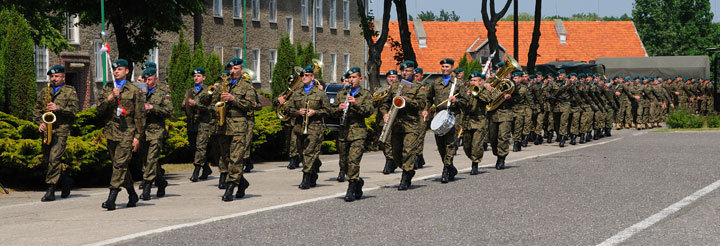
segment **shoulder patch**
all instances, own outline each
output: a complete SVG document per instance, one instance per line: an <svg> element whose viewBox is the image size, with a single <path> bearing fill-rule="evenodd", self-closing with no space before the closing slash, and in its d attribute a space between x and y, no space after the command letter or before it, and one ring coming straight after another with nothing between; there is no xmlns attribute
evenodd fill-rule
<svg viewBox="0 0 720 246"><path fill-rule="evenodd" d="M172 96L170 94L166 94L165 96L166 98L170 98Z"/></svg>

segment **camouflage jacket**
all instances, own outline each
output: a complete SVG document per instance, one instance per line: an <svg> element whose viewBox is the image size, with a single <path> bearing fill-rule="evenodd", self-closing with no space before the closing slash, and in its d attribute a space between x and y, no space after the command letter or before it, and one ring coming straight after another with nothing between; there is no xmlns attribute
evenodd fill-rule
<svg viewBox="0 0 720 246"><path fill-rule="evenodd" d="M338 139L341 141L350 141L367 138L367 128L365 122L365 118L370 117L375 110L371 101L372 97L369 90L360 88L356 93L355 96L356 103L351 103L347 109L344 125L340 125L340 130L338 134ZM338 92L337 102L344 103L351 91L351 89L347 88ZM342 118L344 111L334 107L332 111L332 115L338 118Z"/></svg>
<svg viewBox="0 0 720 246"><path fill-rule="evenodd" d="M187 119L187 127L188 131L197 131L200 123L209 123L213 117L214 110L214 104L212 104L212 96L209 92L209 86L203 85L199 91L195 92L195 87L194 85L189 88L186 91L183 102L183 108L185 112ZM189 99L195 100L196 104L192 107L187 103Z"/></svg>
<svg viewBox="0 0 720 246"><path fill-rule="evenodd" d="M422 86L404 80L399 82L393 83L387 96L381 105L381 112L390 112L390 110L393 106L392 102L401 84L402 86L400 95L405 99L405 107L398 110L396 118L393 123L391 131L395 133L403 133L416 132L419 127L425 128L425 126L422 122L422 117L419 113L426 108L427 102L426 90ZM382 120L384 116L379 116L377 120Z"/></svg>
<svg viewBox="0 0 720 246"><path fill-rule="evenodd" d="M62 85L57 91L56 93L53 93L53 89L46 87L40 90L37 95L37 99L34 110L33 115L34 122L38 125L43 124L41 117L46 111L46 106L45 101L49 89L50 97L50 101L57 105L58 109L52 112L56 115L56 120L53 124L53 133L58 136L69 136L71 126L74 122L75 116L79 109L77 96L74 87L67 85Z"/></svg>
<svg viewBox="0 0 720 246"><path fill-rule="evenodd" d="M228 93L232 94L235 98L234 100L225 103L226 107L225 122L223 126L219 126L215 129L217 134L234 136L239 135L245 135L248 131L250 125L254 124L254 112L261 108L257 94L254 88L249 82L240 79L234 84L229 84ZM221 91L217 91L214 93L212 105L213 105L220 100Z"/></svg>
<svg viewBox="0 0 720 246"><path fill-rule="evenodd" d="M448 109L447 103L439 104L444 101L445 101L449 98L450 94L450 90L454 81L456 83L453 94L457 94L460 96L456 96L457 102L450 105L449 111L455 113L456 115L460 113L460 109L464 101L460 98L463 98L462 94L467 91L463 84L462 80L455 78L450 79L447 84L444 84L444 81L442 77L439 77L427 85L424 86L428 104L427 102L426 108L430 107L430 105L435 105L437 108L434 110L437 112Z"/></svg>
<svg viewBox="0 0 720 246"><path fill-rule="evenodd" d="M487 126L486 109L487 104L491 99L491 94L485 87L481 86L480 92L475 96L471 94L466 94L467 102L462 109L464 113L462 124L463 129L472 130L480 129Z"/></svg>
<svg viewBox="0 0 720 246"><path fill-rule="evenodd" d="M104 85L99 98L100 102L97 107L98 115L107 121L103 130L103 134L106 139L113 141L131 141L133 138L140 139L144 133L145 121L146 112L144 108L145 100L145 95L142 90L128 81L120 90L119 100L120 104L118 104L118 97L108 101L107 98L112 92L114 88L114 81L111 81ZM117 115L118 106L124 108L124 114Z"/></svg>
<svg viewBox="0 0 720 246"><path fill-rule="evenodd" d="M285 113L288 117L292 117L294 127L293 132L300 134L304 133L305 116L298 114L299 109L307 107L316 111L315 114L309 117L307 125L309 135L323 134L321 133L325 128L323 119L326 117L332 112L330 106L329 101L325 93L316 86L314 86L306 93L303 86L299 86L294 92L287 102L289 104L285 109Z"/></svg>
<svg viewBox="0 0 720 246"><path fill-rule="evenodd" d="M146 95L146 103L150 104L154 107L146 112L145 132L144 135L145 140L155 140L165 138L167 133L165 129L165 121L172 113L172 102L170 99L170 92L157 86L156 86L154 90Z"/></svg>

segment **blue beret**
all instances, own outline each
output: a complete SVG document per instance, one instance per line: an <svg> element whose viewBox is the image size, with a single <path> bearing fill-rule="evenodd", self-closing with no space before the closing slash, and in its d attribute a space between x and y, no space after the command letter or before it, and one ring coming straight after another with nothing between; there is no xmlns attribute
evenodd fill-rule
<svg viewBox="0 0 720 246"><path fill-rule="evenodd" d="M386 74L386 76L393 75L398 75L398 71L393 69L394 70L389 70Z"/></svg>
<svg viewBox="0 0 720 246"><path fill-rule="evenodd" d="M557 72L558 74L562 73L566 73L567 72L563 69L559 69Z"/></svg>
<svg viewBox="0 0 720 246"><path fill-rule="evenodd" d="M243 60L240 58L235 58L231 59L227 64L226 67L230 67L238 65L242 65L243 64Z"/></svg>
<svg viewBox="0 0 720 246"><path fill-rule="evenodd" d="M423 69L419 67L418 67L414 69L414 72L420 74L424 73L423 72Z"/></svg>
<svg viewBox="0 0 720 246"><path fill-rule="evenodd" d="M149 68L147 69L143 72L141 76L143 77L141 78L148 78L148 77L156 75L157 71L155 68Z"/></svg>
<svg viewBox="0 0 720 246"><path fill-rule="evenodd" d="M129 67L129 64L127 60L123 59L118 59L112 63L112 68L114 69L120 67Z"/></svg>
<svg viewBox="0 0 720 246"><path fill-rule="evenodd" d="M623 80L630 81L630 78L631 77L627 76L623 78L625 79Z"/></svg>
<svg viewBox="0 0 720 246"><path fill-rule="evenodd" d="M348 75L348 76L355 73L361 73L361 68L357 67L353 67L351 68L347 71Z"/></svg>
<svg viewBox="0 0 720 246"><path fill-rule="evenodd" d="M65 69L64 66L58 65L54 65L49 71L48 69L47 75L49 75L57 73L65 73Z"/></svg>
<svg viewBox="0 0 720 246"><path fill-rule="evenodd" d="M193 75L198 74L206 75L204 74L206 73L205 69L201 68L195 68L192 72L191 74Z"/></svg>
<svg viewBox="0 0 720 246"><path fill-rule="evenodd" d="M478 71L473 71L470 75L471 78L478 77L484 79L486 78L486 76L480 72Z"/></svg>
<svg viewBox="0 0 720 246"><path fill-rule="evenodd" d="M146 70L144 69L152 68L156 68L157 70L157 64L153 62L148 62L143 65L142 65L141 69Z"/></svg>
<svg viewBox="0 0 720 246"><path fill-rule="evenodd" d="M416 66L417 68L417 63L414 61L412 61L408 60L404 62L400 65L400 69L403 70L406 68L411 67L415 68Z"/></svg>
<svg viewBox="0 0 720 246"><path fill-rule="evenodd" d="M455 69L454 70L455 73L459 73L464 72L464 69L461 67L459 67Z"/></svg>
<svg viewBox="0 0 720 246"><path fill-rule="evenodd" d="M447 64L454 65L454 61L455 62L453 59L449 58L446 58L440 61L441 66L443 64Z"/></svg>

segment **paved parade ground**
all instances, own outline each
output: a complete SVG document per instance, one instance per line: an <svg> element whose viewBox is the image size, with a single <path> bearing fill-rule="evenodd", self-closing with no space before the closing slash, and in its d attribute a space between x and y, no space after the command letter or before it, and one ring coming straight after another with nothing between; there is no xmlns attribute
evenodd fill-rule
<svg viewBox="0 0 720 246"><path fill-rule="evenodd" d="M488 150L482 163L484 174L468 176L470 163L460 148L454 164L462 171L455 182L443 184L438 181L442 168L431 132L426 137L425 158L428 164L416 174L410 191L397 191L401 173L382 175L384 160L381 152L366 153L361 164L361 175L365 181L363 199L350 203L341 200L348 183L337 183L337 155L322 156L323 163L317 188L301 191L297 187L301 179L300 169L288 170L285 162L258 163L252 173L246 175L251 184L245 198L230 203L221 201L222 191L217 189L217 169L208 181L192 183L187 179L189 173L168 174L170 185L165 198L140 201L137 208L124 208L128 194L121 191L116 212L99 208L109 192L104 188L74 189L70 198L46 203L39 202L44 192L17 192L0 197L0 245L80 245L85 244L160 245L336 245L341 244L364 245L410 244L421 245L594 245L598 244L665 245L720 245L720 172L718 148L719 131L656 133L648 131L623 130L613 132L614 136L586 144L560 148L555 144L532 145L508 156L508 170L494 170L495 157Z"/></svg>

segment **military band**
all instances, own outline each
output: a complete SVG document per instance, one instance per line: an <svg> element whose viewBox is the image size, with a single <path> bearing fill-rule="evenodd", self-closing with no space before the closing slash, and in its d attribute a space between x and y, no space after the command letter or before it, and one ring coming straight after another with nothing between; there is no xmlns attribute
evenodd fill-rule
<svg viewBox="0 0 720 246"><path fill-rule="evenodd" d="M157 70L154 68L148 68L143 72L142 76L147 88L144 107L146 115L144 131L140 144L140 159L143 164L143 191L140 197L143 200L151 200L150 194L152 183L157 183L157 197L163 197L168 183L164 176L164 172L160 172L161 167L159 161L164 141L167 135L165 120L172 114L172 103L170 100L170 92L158 86L158 81Z"/></svg>

